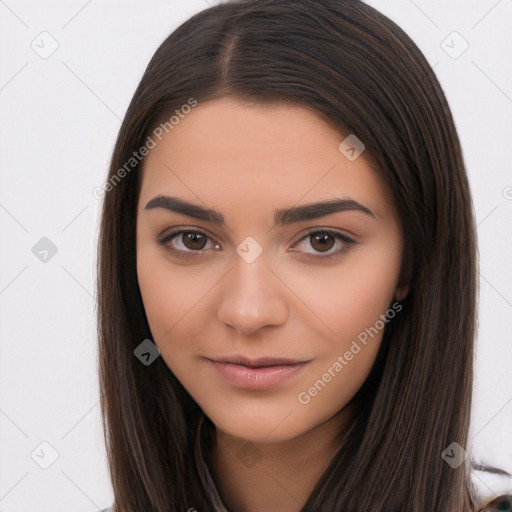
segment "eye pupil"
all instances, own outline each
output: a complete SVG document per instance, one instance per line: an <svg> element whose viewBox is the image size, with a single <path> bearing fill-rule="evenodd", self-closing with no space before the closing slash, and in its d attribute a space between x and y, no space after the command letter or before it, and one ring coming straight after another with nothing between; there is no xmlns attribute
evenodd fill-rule
<svg viewBox="0 0 512 512"><path fill-rule="evenodd" d="M320 232L315 234L311 235L311 244L314 249L320 251L320 252L327 251L331 249L335 241L333 236L324 232ZM330 241L326 241L326 239L330 239Z"/></svg>
<svg viewBox="0 0 512 512"><path fill-rule="evenodd" d="M206 238L200 233L196 233L191 232L184 234L182 239L184 244L188 249L195 250L200 250L204 248L206 242Z"/></svg>

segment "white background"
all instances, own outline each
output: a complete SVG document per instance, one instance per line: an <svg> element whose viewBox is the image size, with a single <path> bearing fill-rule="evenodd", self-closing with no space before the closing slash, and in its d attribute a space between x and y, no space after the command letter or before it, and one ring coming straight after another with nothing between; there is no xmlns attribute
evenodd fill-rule
<svg viewBox="0 0 512 512"><path fill-rule="evenodd" d="M94 290L96 239L100 204L91 191L103 183L120 121L147 64L159 44L182 22L209 5L203 0L116 2L103 0L47 2L0 0L0 227L1 231L0 288L0 512L93 512L111 505L113 496L106 464L99 405ZM417 42L436 72L451 105L463 147L472 190L477 221L481 264L480 315L474 405L470 445L476 458L512 471L512 348L509 323L512 316L512 58L512 0L429 2L425 0L375 0L370 3L397 22ZM44 264L32 253L32 248L42 237L49 237L58 252ZM55 53L43 60L30 45L51 48L52 38L59 44ZM487 479L483 492L501 492L505 484ZM41 442L49 442L59 457L45 470L34 461L50 462L51 448ZM452 57L465 46L464 39L470 47L456 59Z"/></svg>

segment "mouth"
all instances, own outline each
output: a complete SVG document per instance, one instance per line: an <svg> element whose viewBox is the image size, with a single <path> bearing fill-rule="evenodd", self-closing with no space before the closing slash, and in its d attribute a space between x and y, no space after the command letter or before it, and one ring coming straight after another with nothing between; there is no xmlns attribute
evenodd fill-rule
<svg viewBox="0 0 512 512"><path fill-rule="evenodd" d="M302 370L310 361L303 361L280 358L262 358L255 360L251 360L244 357L235 356L216 360L208 359L221 376L231 384L244 389L266 389L277 386L292 378Z"/></svg>

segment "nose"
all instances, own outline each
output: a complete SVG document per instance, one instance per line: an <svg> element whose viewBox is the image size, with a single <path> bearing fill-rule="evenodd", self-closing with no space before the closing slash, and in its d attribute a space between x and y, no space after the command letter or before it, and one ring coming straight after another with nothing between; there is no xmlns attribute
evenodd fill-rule
<svg viewBox="0 0 512 512"><path fill-rule="evenodd" d="M285 296L286 290L284 285L268 267L265 258L261 256L249 264L237 255L234 260L234 267L222 282L221 299L218 310L218 319L237 330L238 334L249 336L265 326L277 326L284 325L288 319L289 309Z"/></svg>

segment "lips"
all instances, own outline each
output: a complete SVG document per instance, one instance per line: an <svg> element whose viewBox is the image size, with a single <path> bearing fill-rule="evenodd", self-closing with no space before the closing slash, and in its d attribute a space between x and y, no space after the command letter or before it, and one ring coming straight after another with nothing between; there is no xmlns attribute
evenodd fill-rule
<svg viewBox="0 0 512 512"><path fill-rule="evenodd" d="M287 358L282 358L264 357L256 359L251 359L241 356L231 356L231 357L211 359L215 362L234 364L244 366L250 368L257 368L281 366L290 366L300 364L307 362L306 360L294 360Z"/></svg>
<svg viewBox="0 0 512 512"><path fill-rule="evenodd" d="M209 359L210 362L222 377L230 384L240 388L246 389L259 390L268 389L279 385L292 378L302 370L311 361L301 361L284 358L273 358L267 357L252 360L244 357L235 356L214 360Z"/></svg>

